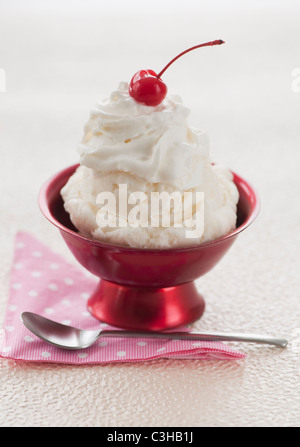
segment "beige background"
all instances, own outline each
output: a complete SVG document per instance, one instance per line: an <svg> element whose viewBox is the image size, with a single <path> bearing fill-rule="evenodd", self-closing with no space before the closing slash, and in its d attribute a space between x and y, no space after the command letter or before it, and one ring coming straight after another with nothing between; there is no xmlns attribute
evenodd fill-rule
<svg viewBox="0 0 300 447"><path fill-rule="evenodd" d="M147 68L159 70L174 56L190 46L220 37L228 43L219 49L204 49L188 54L169 69L164 76L170 92L178 93L191 108L190 123L206 130L210 137L212 158L225 164L252 182L261 194L262 208L259 218L239 239L221 263L197 283L207 302L206 314L194 327L201 330L241 330L284 335L292 341L285 351L266 347L239 345L249 356L243 361L162 360L145 363L82 367L19 363L0 359L0 426L299 426L300 314L299 306L300 180L300 135L299 131L300 93L292 90L293 70L300 67L299 44L300 5L298 1L154 1L149 2L119 1L58 1L0 0L0 65L7 75L7 92L0 94L0 179L1 184L0 217L0 324L4 320L9 284L14 235L19 230L29 231L50 245L67 259L75 263L58 233L41 215L37 206L37 194L44 181L58 170L77 161L76 147L91 108L97 100L106 97L123 80L129 80L138 69Z"/></svg>

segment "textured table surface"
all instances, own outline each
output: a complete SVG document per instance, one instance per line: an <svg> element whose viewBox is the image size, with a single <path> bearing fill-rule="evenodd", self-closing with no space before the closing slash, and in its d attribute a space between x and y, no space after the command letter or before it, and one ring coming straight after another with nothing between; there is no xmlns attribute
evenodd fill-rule
<svg viewBox="0 0 300 447"><path fill-rule="evenodd" d="M300 347L299 270L300 224L299 197L300 135L299 131L300 97L294 76L300 66L299 49L299 1L236 2L210 1L199 2L186 1L182 7L179 2L153 2L150 12L139 2L54 1L50 2L0 0L0 66L6 73L6 93L0 93L0 175L1 189L0 212L0 322L2 327L6 307L15 233L20 230L31 232L71 262L75 262L55 229L42 217L37 205L37 194L43 182L58 170L77 161L76 147L91 108L97 100L106 97L123 80L128 80L140 68L161 68L179 52L195 44L219 38L228 42L222 48L201 50L187 55L176 63L165 78L170 92L178 93L191 108L190 123L206 130L210 137L212 158L225 164L252 182L259 192L262 204L259 218L238 240L220 264L197 283L206 300L206 314L194 325L198 330L249 331L284 335L292 341L286 350L250 345L237 345L249 356L241 361L162 360L143 363L81 367L28 363L0 359L0 426L282 426L300 426Z"/></svg>

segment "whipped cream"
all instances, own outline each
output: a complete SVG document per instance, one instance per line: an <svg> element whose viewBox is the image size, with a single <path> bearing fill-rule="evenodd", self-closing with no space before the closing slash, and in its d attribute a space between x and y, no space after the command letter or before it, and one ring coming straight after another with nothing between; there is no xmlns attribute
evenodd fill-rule
<svg viewBox="0 0 300 447"><path fill-rule="evenodd" d="M90 114L90 118L85 127L84 137L79 147L81 164L102 173L119 170L138 176L151 183L164 183L175 187L181 191L199 186L199 181L202 177L204 159L208 158L209 148L207 136L203 131L192 129L188 126L186 119L189 114L189 110L178 96L169 96L157 107L147 106L137 102L128 94L128 83L121 83L118 89L112 93L109 99L97 103Z"/></svg>

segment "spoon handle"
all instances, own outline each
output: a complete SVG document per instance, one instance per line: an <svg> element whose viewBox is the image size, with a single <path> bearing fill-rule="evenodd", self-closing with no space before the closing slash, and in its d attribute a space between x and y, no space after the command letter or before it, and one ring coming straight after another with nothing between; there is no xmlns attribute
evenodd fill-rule
<svg viewBox="0 0 300 447"><path fill-rule="evenodd" d="M101 337L115 337L149 338L171 339L182 340L209 341L226 341L243 342L273 345L284 348L288 345L288 340L282 338L265 335L242 333L226 333L204 332L201 333L193 332L141 332L122 330L123 331L113 330L103 330L101 333Z"/></svg>

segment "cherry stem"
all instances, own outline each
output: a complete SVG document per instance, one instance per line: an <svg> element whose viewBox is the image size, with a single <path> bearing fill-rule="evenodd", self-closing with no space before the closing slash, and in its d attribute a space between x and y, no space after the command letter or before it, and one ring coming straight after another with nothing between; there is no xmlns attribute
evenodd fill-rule
<svg viewBox="0 0 300 447"><path fill-rule="evenodd" d="M193 50L201 47L210 46L220 45L226 43L222 40L217 40L213 41L198 45L192 47L184 51L178 55L167 64L160 72L156 77L158 80L162 75L165 71L166 71L169 66L179 58L185 54Z"/></svg>

